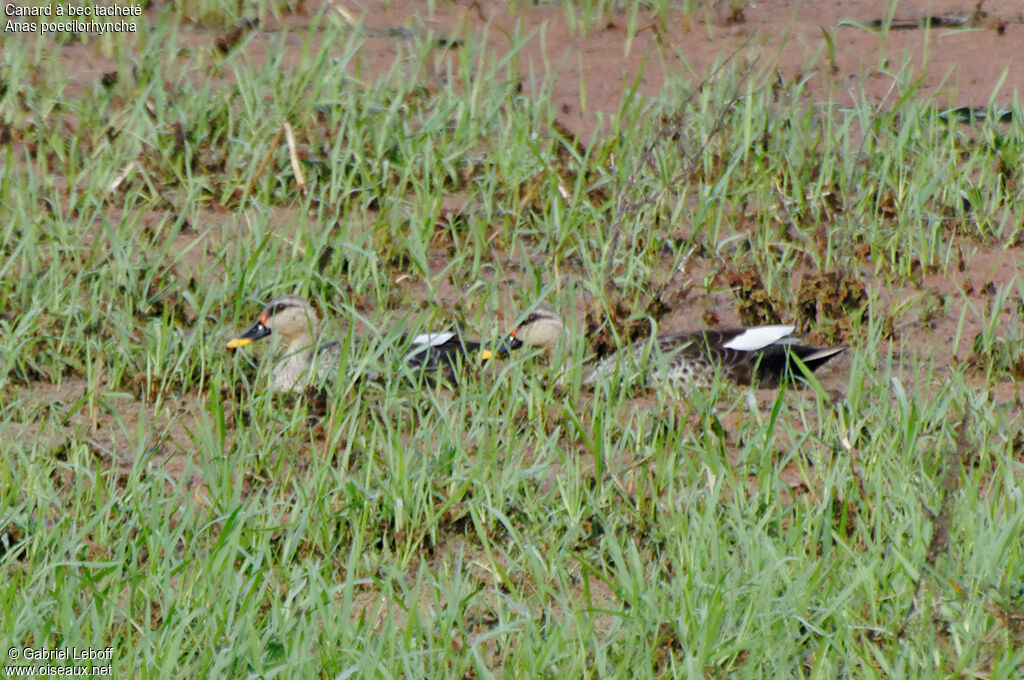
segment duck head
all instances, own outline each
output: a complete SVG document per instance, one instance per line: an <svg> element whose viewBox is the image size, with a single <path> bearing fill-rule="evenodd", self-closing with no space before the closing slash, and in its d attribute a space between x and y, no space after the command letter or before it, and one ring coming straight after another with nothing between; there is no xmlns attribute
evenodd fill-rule
<svg viewBox="0 0 1024 680"><path fill-rule="evenodd" d="M549 359L553 356L557 346L564 333L564 325L562 319L556 312L546 305L540 305L531 312L508 336L506 343L512 350L524 344L543 349L547 352Z"/></svg>
<svg viewBox="0 0 1024 680"><path fill-rule="evenodd" d="M312 345L318 323L315 311L305 299L296 295L283 295L272 300L262 311L256 322L242 335L231 340L227 345L227 349L237 349L248 345L277 331L290 347L301 345Z"/></svg>

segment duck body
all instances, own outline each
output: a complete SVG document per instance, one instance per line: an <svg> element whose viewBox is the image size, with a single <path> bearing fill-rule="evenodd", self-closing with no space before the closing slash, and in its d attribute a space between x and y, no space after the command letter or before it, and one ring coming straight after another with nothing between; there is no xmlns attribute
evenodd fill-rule
<svg viewBox="0 0 1024 680"><path fill-rule="evenodd" d="M582 384L589 385L614 376L630 382L672 383L698 387L708 387L718 371L737 384L775 387L785 380L801 376L800 362L813 371L847 348L842 346L820 348L801 344L793 334L795 328L790 325L772 325L758 327L665 334L639 341L607 357L584 365ZM560 317L547 306L539 306L510 335L507 342L510 348L526 344L546 349L550 360L565 331Z"/></svg>
<svg viewBox="0 0 1024 680"><path fill-rule="evenodd" d="M227 349L239 349L274 333L278 333L285 343L282 357L272 369L271 386L275 391L298 392L310 384L326 384L333 381L341 366L343 347L338 341L324 343L317 340L318 320L314 309L304 298L294 295L285 295L274 299L264 307L256 321L246 332L227 343ZM412 336L402 335L396 341L405 351L403 362L430 378L440 376L456 385L456 375L469 356L477 355L484 359L491 357L492 352L482 352L480 342L464 340L457 332L435 332Z"/></svg>
<svg viewBox="0 0 1024 680"><path fill-rule="evenodd" d="M761 387L777 387L782 381L802 375L797 360L813 371L846 348L840 347L820 348L799 344L792 335L794 326L776 325L748 328L702 331L659 335L653 341L658 357L652 357L647 379L656 383L680 383L701 387L710 386L719 371L734 383L745 386L755 384ZM635 361L641 359L651 341L645 339L598 362L584 375L583 384L591 384L604 377L614 374L627 354Z"/></svg>
<svg viewBox="0 0 1024 680"><path fill-rule="evenodd" d="M468 356L478 356L486 360L492 353L483 353L481 342L465 340L454 331L419 334L410 339L403 335L402 340L409 342L410 350L404 357L405 363L411 367L435 375L439 375L453 384L457 384L457 378Z"/></svg>

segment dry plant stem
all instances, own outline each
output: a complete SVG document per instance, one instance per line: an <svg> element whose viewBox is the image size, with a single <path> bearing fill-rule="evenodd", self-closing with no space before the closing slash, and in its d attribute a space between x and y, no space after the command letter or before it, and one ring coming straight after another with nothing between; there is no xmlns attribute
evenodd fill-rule
<svg viewBox="0 0 1024 680"><path fill-rule="evenodd" d="M238 44L216 38L251 12L232 0L163 4L145 37L114 33L41 51L32 39L3 43L0 202L11 218L0 221L0 575L5 580L0 626L19 647L113 647L113 676L378 675L409 677L548 674L628 680L687 674L704 677L868 676L1018 677L1022 644L1019 474L1024 444L1011 376L1024 380L1024 336L1015 263L1024 251L1024 132L1013 120L940 118L913 52L909 68L871 33L867 81L829 75L819 53L798 70L764 65L778 49L756 43L719 68L743 37L728 31L714 64L689 51L695 37L666 30L642 38L645 51L686 52L687 69L666 61L621 88L581 52L580 85L614 91L558 130L570 88L549 47L574 50L550 3L407 3L348 2L277 11ZM859 341L821 383L845 391L847 411L814 390L737 392L722 385L676 394L604 384L593 395L551 386L539 356L526 350L472 370L456 390L393 379L392 334L467 327L502 344L514 309L544 294L553 306L583 312L605 355L645 332L737 323L734 285L721 269L731 272L757 271L761 287L782 291L817 269L863 280L871 291L862 315L840 307L823 316ZM284 399L264 389L277 361L275 342L231 355L224 344L248 326L256 302L287 292L316 297L335 318L328 335L344 341L344 366L329 390ZM572 44L610 47L636 37L616 2L559 3L575 16ZM946 465L964 402L970 403L970 468ZM135 55L109 62L115 74L90 87L104 53ZM622 112L584 146L596 110L612 116ZM779 301L788 315L811 301L799 295ZM947 370L969 351L978 371ZM849 459L835 453L836 432L847 434ZM535 69L541 40L551 73ZM931 487L928 513L912 490ZM974 42L980 30L942 39ZM841 88L821 99L823 80Z"/></svg>
<svg viewBox="0 0 1024 680"><path fill-rule="evenodd" d="M841 443L850 455L851 473L857 486L860 497L866 504L870 513L874 513L874 507L872 502L866 491L862 474L862 468L859 458L859 450L853 445L845 435L841 439Z"/></svg>
<svg viewBox="0 0 1024 680"><path fill-rule="evenodd" d="M282 136L285 132L285 128L282 127L272 141L267 154L255 173L241 198L240 203L244 203L247 198L253 191L255 184L262 175L270 161L279 143Z"/></svg>
<svg viewBox="0 0 1024 680"><path fill-rule="evenodd" d="M288 122L285 122L283 127L286 137L288 147L290 163L294 174L297 187L301 195L305 196L307 187L301 167L297 152L297 147L295 137L292 128Z"/></svg>
<svg viewBox="0 0 1024 680"><path fill-rule="evenodd" d="M330 0L330 5L341 18L352 27L358 24L356 17L346 7L336 0Z"/></svg>
<svg viewBox="0 0 1024 680"><path fill-rule="evenodd" d="M123 183L137 166L137 161L132 159L118 174L109 186L108 191L112 193Z"/></svg>

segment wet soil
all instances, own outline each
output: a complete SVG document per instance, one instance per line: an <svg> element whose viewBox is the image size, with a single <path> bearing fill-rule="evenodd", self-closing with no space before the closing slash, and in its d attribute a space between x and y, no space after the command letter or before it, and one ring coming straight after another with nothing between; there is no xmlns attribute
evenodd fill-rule
<svg viewBox="0 0 1024 680"><path fill-rule="evenodd" d="M725 1L688 15L673 10L665 20L640 12L638 34L627 42L627 15L619 14L582 35L569 27L561 4L518 5L513 13L503 1L437 2L433 14L421 0L360 3L368 39L358 59L363 78L388 70L411 34L432 34L444 43L482 35L497 59L508 52L511 35L529 36L520 53L519 68L525 93L536 93L539 86L528 74L555 74L552 96L561 126L582 140L603 133L598 114L614 114L632 85L643 97L661 94L665 73L683 71L698 83L724 59L770 67L785 82L804 80L809 101L854 102L862 97L881 106L893 96L893 75L907 68L922 79L918 93L947 108L1009 105L1024 88L1024 10L1019 1L930 0L900 2L893 17L881 15L891 5L870 0L761 0L735 13ZM890 347L863 347L841 327L818 342L850 341L854 352L897 352L906 347L933 358L939 372L972 360L972 341L983 329L984 315L963 310L988 310L997 292L1020 278L1024 249L1015 244L985 244L963 241L961 266L946 272L926 272L900 286L880 285L865 274L855 284L879 293L878 309L891 309ZM68 379L59 386L39 383L21 387L15 397L38 406L39 422L24 424L24 435L44 438L55 453L70 440L85 436L95 454L113 466L131 465L129 451L138 450L126 437L148 406L129 397L117 406L124 428L104 409L81 409L70 419L43 417L57 405L73 403L88 391L83 379ZM748 323L751 301L738 300L737 289L758 286L717 262L694 257L683 271L666 274L666 288L683 291L697 282L718 281L709 294L680 295L667 301L659 322L664 331ZM147 450L173 479L185 475L193 448L187 432L204 407L202 395L186 395L165 409ZM195 227L176 236L176 251L185 253L177 275L185 278L215 263L211 254L222 246L209 226L232 221L231 210L213 205L203 209ZM91 41L71 43L59 48L69 82L68 95L88 91L114 66ZM245 49L256 63L267 57L278 29L292 29L285 43L284 65L300 60L303 30L320 7L308 2L304 11L259 27ZM440 306L461 304L460 288L452 281L432 290L415 277L395 272L394 283L407 296ZM818 272L806 270L794 274L794 290L806 291L812 311L840 294L843 283L817 280ZM238 39L229 29L194 24L183 28L188 42L203 47ZM850 361L849 354L830 363L819 375L826 390L842 391ZM779 473L797 493L812 491L816 483L804 475L808 467L792 463ZM440 48L425 69L434 85L444 85L450 55ZM1006 379L985 386L1000 403L1018 404L1017 382ZM367 620L378 620L385 605L375 593L365 593ZM468 550L462 536L446 536L435 552ZM623 488L628 490L636 461L615 461ZM729 449L735 454L741 445L728 432L736 426L737 414L722 422ZM276 209L274 221L287 230L296 217L292 209ZM517 313L509 292L508 306L493 322L502 327ZM759 408L770 410L776 393L761 389L756 396ZM869 29L874 22L891 20L894 28L883 37ZM249 319L225 318L225 333L246 326ZM1016 312L1009 308L996 311L1001 323L1016 323ZM431 261L439 273L444 268L445 251L439 247ZM580 299L578 324L585 326L588 300ZM651 399L638 396L635 408L651 408ZM164 8L158 4L146 14L153 21ZM845 286L841 295L858 295L857 286ZM586 110L581 106L581 82L586 86ZM794 424L804 416L790 407ZM806 330L816 331L809 318Z"/></svg>

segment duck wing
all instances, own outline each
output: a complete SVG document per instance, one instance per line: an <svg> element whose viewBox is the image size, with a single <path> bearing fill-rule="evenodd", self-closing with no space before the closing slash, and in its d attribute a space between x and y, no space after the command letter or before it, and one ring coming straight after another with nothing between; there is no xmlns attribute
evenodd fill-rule
<svg viewBox="0 0 1024 680"><path fill-rule="evenodd" d="M450 331L446 332L431 332L418 335L406 340L411 349L405 356L405 362L410 366L431 372L441 372L449 381L456 382L456 373L459 367L464 364L469 354L480 352L481 342L463 339L457 332Z"/></svg>
<svg viewBox="0 0 1024 680"><path fill-rule="evenodd" d="M673 334L659 337L659 344L663 352L676 352L673 362L676 366L689 363L691 372L715 371L719 367L729 379L740 385L757 384L762 387L776 387L785 379L801 375L797 360L813 371L844 350L846 346L838 346L822 348L799 344L793 336L794 327L789 325L766 326Z"/></svg>
<svg viewBox="0 0 1024 680"><path fill-rule="evenodd" d="M756 383L763 387L775 387L788 375L801 376L796 358L813 371L847 348L843 346L821 348L797 344L791 325L772 325L757 327L663 334L654 339L653 346L650 338L639 341L621 351L594 363L582 382L587 384L616 372L628 353L628 362L638 367L647 366L646 370L638 369L636 378L651 378L658 382L677 382L702 386L710 384L719 369L732 381L741 385ZM644 361L644 355L656 352L658 356L650 356L650 361Z"/></svg>

